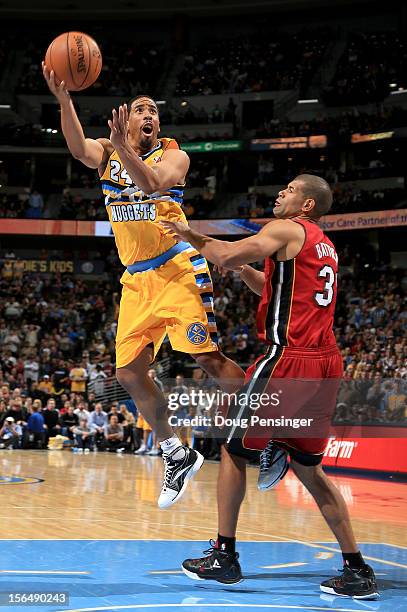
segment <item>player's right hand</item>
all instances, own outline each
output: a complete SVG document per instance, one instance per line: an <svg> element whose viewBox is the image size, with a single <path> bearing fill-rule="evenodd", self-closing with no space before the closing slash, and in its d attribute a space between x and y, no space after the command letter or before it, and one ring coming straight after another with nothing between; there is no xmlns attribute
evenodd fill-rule
<svg viewBox="0 0 407 612"><path fill-rule="evenodd" d="M61 105L68 102L70 100L70 96L69 92L66 87L64 80L58 84L57 83L54 71L52 69L50 72L44 62L42 62L42 66L44 78L51 92L57 99Z"/></svg>

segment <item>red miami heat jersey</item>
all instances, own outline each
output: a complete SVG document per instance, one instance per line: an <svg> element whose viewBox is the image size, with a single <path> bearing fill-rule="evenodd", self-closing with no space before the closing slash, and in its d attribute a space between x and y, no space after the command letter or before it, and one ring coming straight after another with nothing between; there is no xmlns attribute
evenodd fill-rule
<svg viewBox="0 0 407 612"><path fill-rule="evenodd" d="M295 258L287 261L277 261L275 254L265 260L265 283L257 314L258 337L270 344L300 348L319 348L335 345L335 337L332 329L337 291L337 280L338 258L333 244L316 223L302 219L292 219L302 225L305 231L305 241L301 250Z"/></svg>

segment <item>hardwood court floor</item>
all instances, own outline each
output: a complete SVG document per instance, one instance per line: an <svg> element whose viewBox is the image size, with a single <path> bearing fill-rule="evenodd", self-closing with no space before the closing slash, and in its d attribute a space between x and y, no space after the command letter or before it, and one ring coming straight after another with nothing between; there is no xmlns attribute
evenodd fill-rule
<svg viewBox="0 0 407 612"><path fill-rule="evenodd" d="M192 482L180 503L167 510L160 510L156 504L162 479L162 461L160 457L141 457L102 453L79 455L66 451L13 451L1 450L0 456L0 539L94 539L205 540L217 536L216 483L218 464L207 462ZM248 468L248 492L242 508L238 536L238 540L259 541L335 542L311 498L293 474L289 472L276 490L264 493L258 492L256 487L257 469ZM362 542L391 544L395 546L406 546L407 540L406 484L338 475L332 478L343 494L349 507L358 540Z"/></svg>

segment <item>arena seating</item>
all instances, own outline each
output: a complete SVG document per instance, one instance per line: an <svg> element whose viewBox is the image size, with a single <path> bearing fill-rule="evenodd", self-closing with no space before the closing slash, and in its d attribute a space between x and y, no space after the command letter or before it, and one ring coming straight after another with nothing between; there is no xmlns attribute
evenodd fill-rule
<svg viewBox="0 0 407 612"><path fill-rule="evenodd" d="M329 39L329 33L327 29L313 31L309 30L295 34L277 32L272 29L266 33L259 32L250 37L236 37L232 39L208 39L202 44L194 48L186 55L183 68L177 78L176 96L223 94L291 89L304 90L310 82L315 71L319 66Z"/></svg>
<svg viewBox="0 0 407 612"><path fill-rule="evenodd" d="M329 88L325 91L324 98L326 102L333 105L344 104L364 104L370 102L381 102L392 90L406 86L407 52L407 45L402 36L390 31L386 32L379 32L350 33L347 47L337 66L335 75Z"/></svg>
<svg viewBox="0 0 407 612"><path fill-rule="evenodd" d="M332 137L339 136L344 137L356 133L368 134L396 128L407 124L407 109L395 106L389 108L383 107L375 112L363 112L356 108L350 111L344 111L338 115L331 116L327 115L300 122L283 121L277 118L265 121L260 119L259 127L256 131L256 137L282 137L325 134Z"/></svg>
<svg viewBox="0 0 407 612"><path fill-rule="evenodd" d="M69 275L54 275L46 279L14 270L12 278L7 263L14 254L8 253L2 267L0 285L0 424L11 408L16 397L21 398L22 406L29 413L32 401L37 398L44 404L50 397L55 399L60 411L66 401L76 409L85 398L91 411L96 403L92 385L88 386L87 392L72 394L68 371L82 363L89 376L98 367L107 378L114 375L114 340L116 328L117 298L110 281L92 286ZM406 329L407 313L404 301L406 278L402 270L392 269L382 264L372 264L368 253L355 253L346 246L340 254L343 269L338 298L335 331L344 362L344 385L339 394L336 421L340 423L397 423L403 425L407 416L406 395L407 359ZM237 273L221 280L214 274L215 306L222 351L243 365L251 362L265 350L256 339L255 314L258 298L244 287ZM176 353L166 371L173 378L178 372L190 372L186 357ZM170 349L165 343L158 356L158 364L166 362ZM116 255L110 253L112 270L118 271ZM48 376L52 385L46 393L41 383L48 383Z"/></svg>
<svg viewBox="0 0 407 612"><path fill-rule="evenodd" d="M164 50L161 44L149 44L147 51L144 45L135 41L129 44L125 41L121 43L116 40L107 40L104 35L105 43L102 48L103 58L103 67L99 78L95 85L87 91L87 95L110 95L130 97L146 91L154 92L165 56ZM42 76L41 62L44 56L44 52L49 42L49 35L41 37L38 41L29 43L25 51L24 63L17 86L17 93L43 94L48 92L47 86Z"/></svg>

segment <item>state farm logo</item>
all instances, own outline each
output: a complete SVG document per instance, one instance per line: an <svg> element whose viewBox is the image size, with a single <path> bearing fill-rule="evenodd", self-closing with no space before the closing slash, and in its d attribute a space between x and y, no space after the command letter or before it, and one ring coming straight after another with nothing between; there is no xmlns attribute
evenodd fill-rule
<svg viewBox="0 0 407 612"><path fill-rule="evenodd" d="M344 458L349 459L352 454L354 449L358 446L358 442L350 441L339 441L334 438L330 438L327 446L325 450L324 455L325 456L336 458Z"/></svg>

